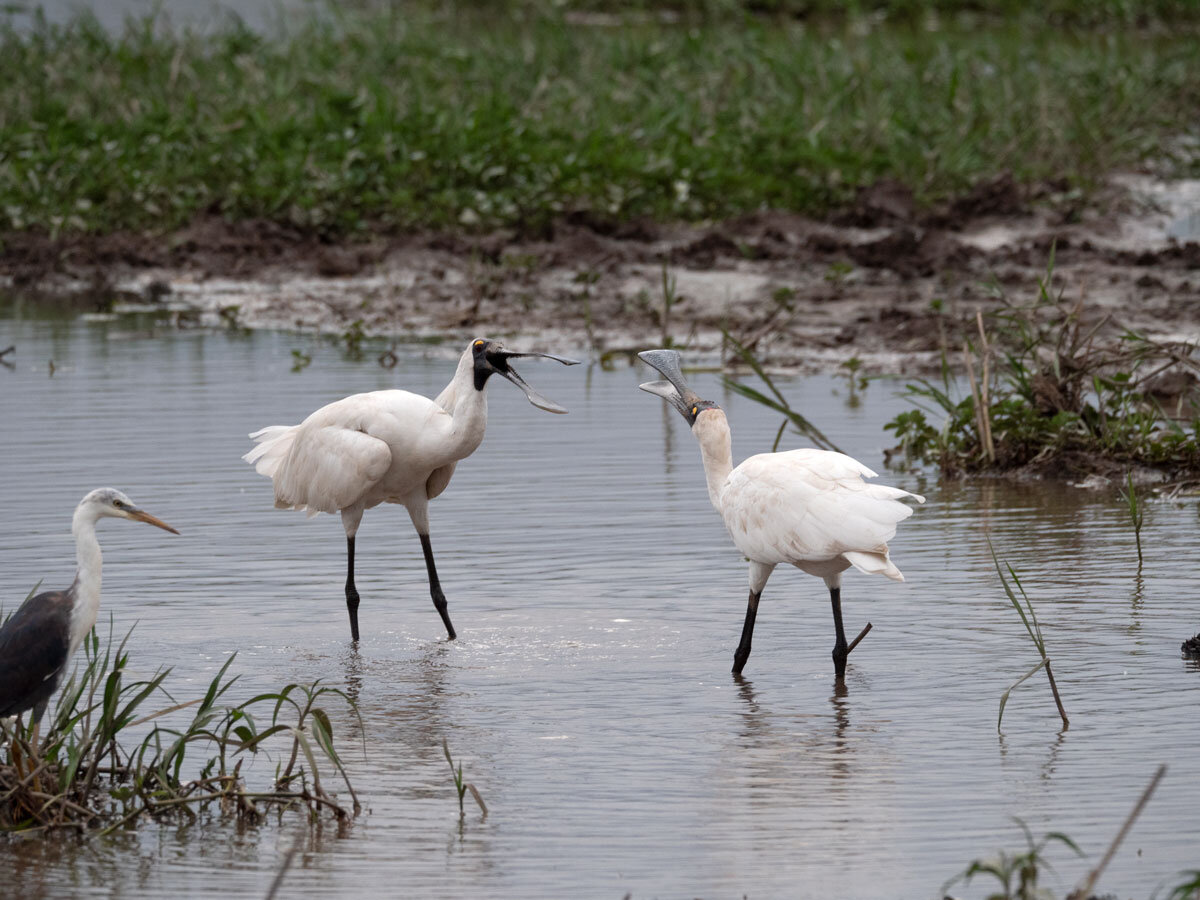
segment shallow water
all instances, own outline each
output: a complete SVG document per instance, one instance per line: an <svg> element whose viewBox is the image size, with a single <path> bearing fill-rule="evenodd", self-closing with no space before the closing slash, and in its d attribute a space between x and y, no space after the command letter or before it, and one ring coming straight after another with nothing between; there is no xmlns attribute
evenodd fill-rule
<svg viewBox="0 0 1200 900"><path fill-rule="evenodd" d="M648 371L526 363L522 374L572 413L564 418L535 410L506 382L489 386L492 417L484 443L431 508L434 549L460 640L449 644L429 600L419 545L402 508L367 512L357 541L362 647L350 649L343 599L344 542L338 519L272 510L269 483L241 461L251 429L299 420L318 405L353 392L396 386L434 395L451 375L458 347L405 348L395 370L344 359L340 349L309 336L175 331L130 318L99 322L0 317L0 348L15 343L14 370L0 369L3 602L14 605L37 580L62 587L72 576L71 508L88 488L113 484L184 532L178 537L121 522L104 523L104 610L121 630L136 622L135 666L173 665L178 692L206 682L232 651L243 695L319 677L358 698L367 751L350 752L352 777L368 811L344 834L298 826L155 828L89 844L0 841L0 864L24 895L187 896L264 893L285 851L298 839L304 850L285 882L287 896L325 896L332 888L363 896L930 897L971 859L1023 844L1015 815L1035 832L1066 831L1091 857L1086 863L1052 851L1063 891L1100 856L1159 761L1171 765L1166 779L1100 884L1121 897L1147 897L1162 880L1199 859L1195 813L1200 796L1200 672L1179 657L1179 642L1200 628L1193 561L1200 547L1196 505L1154 504L1147 512L1143 579L1121 507L1111 499L1060 486L944 485L909 474L884 477L930 498L891 544L905 585L848 572L843 590L848 632L875 625L852 657L844 693L833 690L831 616L822 582L796 571L777 571L766 590L744 684L728 675L745 608L745 566L708 503L697 449L681 418L635 387ZM856 409L831 379L780 379L788 396L848 452L881 470L882 424L901 406L890 383L874 382ZM1001 738L995 726L999 694L1036 661L1035 653L996 579L984 538L986 526L1034 598L1072 725L1064 734L1044 679L1034 678L1013 693ZM769 448L779 420L699 374L696 387L728 409L738 457ZM445 737L492 810L460 817L440 745ZM338 711L334 729L347 747L360 737L354 717ZM312 354L311 366L291 374L293 347Z"/></svg>

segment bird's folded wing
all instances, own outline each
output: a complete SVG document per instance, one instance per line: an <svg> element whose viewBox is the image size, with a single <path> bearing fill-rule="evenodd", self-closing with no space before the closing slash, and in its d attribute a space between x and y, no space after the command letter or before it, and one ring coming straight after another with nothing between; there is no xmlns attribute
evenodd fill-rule
<svg viewBox="0 0 1200 900"><path fill-rule="evenodd" d="M726 522L741 550L762 561L827 560L847 551L885 552L886 542L894 536L897 524L913 513L910 507L897 501L909 496L923 503L923 498L895 487L867 483L862 479L875 473L846 455L824 451L804 450L750 457L728 477L724 505Z"/></svg>
<svg viewBox="0 0 1200 900"><path fill-rule="evenodd" d="M28 600L0 628L0 717L15 715L49 698L57 684L57 676L67 661L69 645L70 600L64 592L46 592Z"/></svg>
<svg viewBox="0 0 1200 900"><path fill-rule="evenodd" d="M387 442L363 432L338 426L306 427L294 437L288 454L273 476L277 506L332 513L354 505L385 475L392 463L392 454Z"/></svg>

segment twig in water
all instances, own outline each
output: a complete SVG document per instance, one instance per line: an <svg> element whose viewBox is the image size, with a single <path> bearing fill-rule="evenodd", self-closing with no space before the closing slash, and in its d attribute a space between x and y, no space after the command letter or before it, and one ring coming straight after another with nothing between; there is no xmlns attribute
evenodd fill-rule
<svg viewBox="0 0 1200 900"><path fill-rule="evenodd" d="M1165 774L1167 769L1166 764L1161 764L1145 789L1101 860L1077 889L1067 896L1067 900L1084 900L1092 896L1092 891L1100 876L1109 863Z"/></svg>
<svg viewBox="0 0 1200 900"><path fill-rule="evenodd" d="M849 645L847 649L847 656L852 651L871 630L873 626L869 621L858 635Z"/></svg>

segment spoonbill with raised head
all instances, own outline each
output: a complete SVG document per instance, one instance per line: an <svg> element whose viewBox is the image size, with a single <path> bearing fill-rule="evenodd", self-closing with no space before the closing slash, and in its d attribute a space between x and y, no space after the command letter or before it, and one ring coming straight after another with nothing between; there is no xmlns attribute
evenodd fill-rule
<svg viewBox="0 0 1200 900"><path fill-rule="evenodd" d="M887 542L894 536L898 523L912 514L913 509L898 500L910 497L923 504L925 498L898 488L863 481L877 474L848 455L814 448L754 455L733 468L730 430L725 414L716 403L703 399L685 384L677 351L662 349L641 352L638 356L667 379L640 385L640 389L664 398L682 414L699 443L710 499L723 518L735 545L749 559L749 599L741 638L734 655L733 673L740 674L749 658L759 599L775 566L786 563L823 579L829 588L836 634L833 658L837 681L843 681L849 649L843 626L840 593L841 573L851 567L902 582L904 577L889 557Z"/></svg>

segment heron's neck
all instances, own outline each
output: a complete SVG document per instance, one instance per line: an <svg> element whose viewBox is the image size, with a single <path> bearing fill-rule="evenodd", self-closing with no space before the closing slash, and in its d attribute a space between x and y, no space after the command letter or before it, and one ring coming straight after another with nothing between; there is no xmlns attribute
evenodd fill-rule
<svg viewBox="0 0 1200 900"><path fill-rule="evenodd" d="M693 432L700 446L710 500L718 512L722 512L721 499L726 480L732 470L731 434L724 412L719 409L710 409L702 412L693 427Z"/></svg>
<svg viewBox="0 0 1200 900"><path fill-rule="evenodd" d="M75 603L72 613L70 651L72 655L95 623L98 614L101 592L102 555L95 528L97 520L94 509L81 505L75 512L72 529L76 541L77 569L75 585Z"/></svg>

